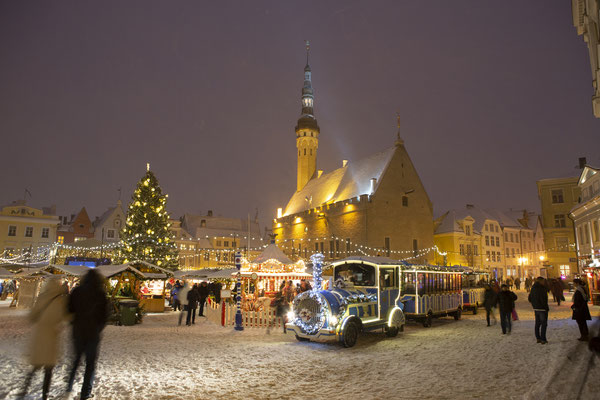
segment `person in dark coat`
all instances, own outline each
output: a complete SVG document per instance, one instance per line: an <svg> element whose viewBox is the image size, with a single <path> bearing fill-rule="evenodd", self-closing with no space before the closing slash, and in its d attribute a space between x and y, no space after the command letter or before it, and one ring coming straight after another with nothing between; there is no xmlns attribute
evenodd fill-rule
<svg viewBox="0 0 600 400"><path fill-rule="evenodd" d="M514 281L514 282L516 289L516 290L520 290L521 281L519 277L517 277Z"/></svg>
<svg viewBox="0 0 600 400"><path fill-rule="evenodd" d="M497 304L497 293L493 290L489 284L484 284L484 302L483 302L486 312L486 316L487 326L490 326L490 316L492 319L494 324L496 324L496 318L493 310Z"/></svg>
<svg viewBox="0 0 600 400"><path fill-rule="evenodd" d="M510 334L512 325L511 324L511 318L517 296L514 292L510 291L508 285L503 284L500 292L498 295L498 303L500 314L500 318L502 330L502 334Z"/></svg>
<svg viewBox="0 0 600 400"><path fill-rule="evenodd" d="M199 307L198 316L204 316L204 306L209 294L208 284L204 281L205 282L201 282L200 286L198 287L199 301Z"/></svg>
<svg viewBox="0 0 600 400"><path fill-rule="evenodd" d="M534 283L529 293L528 300L532 305L535 315L535 334L537 341L537 343L546 344L547 342L546 334L549 308L548 303L548 292L544 277L538 277Z"/></svg>
<svg viewBox="0 0 600 400"><path fill-rule="evenodd" d="M550 289L552 293L555 302L560 306L560 303L562 299L564 302L563 289L562 284L560 279L552 279L550 283Z"/></svg>
<svg viewBox="0 0 600 400"><path fill-rule="evenodd" d="M579 279L575 279L573 282L575 285L575 292L573 296L573 303L571 307L573 311L572 318L577 321L580 333L580 338L577 340L586 341L589 339L589 332L587 324L587 320L591 320L588 304L589 299L584 287L583 281Z"/></svg>
<svg viewBox="0 0 600 400"><path fill-rule="evenodd" d="M82 279L81 284L72 291L68 302L68 311L73 314L73 340L75 356L68 380L67 391L71 393L76 372L80 359L84 354L86 365L80 399L87 399L94 396L91 394L101 332L105 327L108 315L108 308L109 304L107 299L102 276L95 269L90 269Z"/></svg>
<svg viewBox="0 0 600 400"><path fill-rule="evenodd" d="M222 284L219 282L215 282L214 287L214 294L215 300L217 304L221 302L221 296Z"/></svg>
<svg viewBox="0 0 600 400"><path fill-rule="evenodd" d="M196 311L198 304L200 298L198 290L198 285L194 284L191 290L187 294L187 301L188 305L187 309L186 326L190 326L195 323L195 317Z"/></svg>

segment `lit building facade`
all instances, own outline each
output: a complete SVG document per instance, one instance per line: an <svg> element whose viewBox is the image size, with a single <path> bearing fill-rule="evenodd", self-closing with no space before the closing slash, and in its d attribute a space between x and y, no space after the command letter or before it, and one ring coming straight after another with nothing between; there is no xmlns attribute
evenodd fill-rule
<svg viewBox="0 0 600 400"><path fill-rule="evenodd" d="M123 209L121 200L118 200L116 207L111 207L93 222L94 234L94 238L102 242L109 243L115 243L120 241L121 232L126 220L126 214Z"/></svg>
<svg viewBox="0 0 600 400"><path fill-rule="evenodd" d="M582 36L588 48L590 64L592 75L592 82L594 93L592 96L592 106L595 117L600 118L600 43L599 39L600 35L600 0L572 0L572 9L573 23L577 30L577 34Z"/></svg>
<svg viewBox="0 0 600 400"><path fill-rule="evenodd" d="M380 255L400 259L409 259L421 262L433 261L433 219L432 204L399 135L393 147L360 160L348 162L344 159L340 168L325 174L316 169L316 159L320 129L314 116L314 95L311 82L311 69L307 62L304 72L304 86L302 92L302 112L295 129L298 162L297 179L297 189L285 208L279 209L273 225L276 242L290 257L306 259L315 252L323 253L328 261L352 255Z"/></svg>
<svg viewBox="0 0 600 400"><path fill-rule="evenodd" d="M40 261L46 261L56 240L57 230L59 219L51 210L34 208L26 205L24 201L19 201L7 206L2 207L0 214L0 258L2 262L13 262L23 263Z"/></svg>
<svg viewBox="0 0 600 400"><path fill-rule="evenodd" d="M544 179L537 181L538 194L541 204L543 233L547 259L545 265L548 277L571 277L578 271L573 220L568 216L572 208L578 204L581 189L577 186L579 178L575 177Z"/></svg>
<svg viewBox="0 0 600 400"><path fill-rule="evenodd" d="M573 207L570 214L575 226L576 240L579 263L579 274L591 264L597 264L600 256L600 169L587 166L586 165L577 183L581 193L580 202Z"/></svg>
<svg viewBox="0 0 600 400"><path fill-rule="evenodd" d="M60 217L61 221L61 224L58 229L57 236L57 242L60 244L68 244L92 238L94 237L94 231L92 223L84 206L77 214L73 214L69 217Z"/></svg>

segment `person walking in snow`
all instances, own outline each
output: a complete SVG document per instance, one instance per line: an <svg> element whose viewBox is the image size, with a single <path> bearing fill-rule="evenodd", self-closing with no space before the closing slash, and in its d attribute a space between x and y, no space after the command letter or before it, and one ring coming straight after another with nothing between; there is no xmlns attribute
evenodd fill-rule
<svg viewBox="0 0 600 400"><path fill-rule="evenodd" d="M490 316L494 324L496 324L496 319L494 309L497 303L497 295L495 291L494 291L489 284L484 284L484 302L483 302L486 312L486 316L487 326L490 326Z"/></svg>
<svg viewBox="0 0 600 400"><path fill-rule="evenodd" d="M101 335L100 335L106 324L109 306L104 287L103 277L94 269L90 269L82 279L81 284L72 290L68 303L68 311L73 314L73 343L75 356L68 380L67 391L71 393L80 358L85 355L85 361L86 365L80 399L87 399L92 397L92 388Z"/></svg>
<svg viewBox="0 0 600 400"><path fill-rule="evenodd" d="M49 279L31 311L29 319L34 325L29 357L30 362L33 367L32 371L27 375L21 396L22 398L26 395L32 379L35 372L42 368L44 369L44 377L42 389L42 399L48 399L53 367L56 365L59 353L59 339L62 328L62 322L67 318L67 297L62 287L57 279Z"/></svg>
<svg viewBox="0 0 600 400"><path fill-rule="evenodd" d="M529 293L528 300L531 304L534 310L535 316L535 334L537 343L546 344L547 342L546 334L549 308L548 303L548 293L544 278L540 276L535 281Z"/></svg>
<svg viewBox="0 0 600 400"><path fill-rule="evenodd" d="M552 293L554 300L557 304L559 307L562 299L563 302L564 301L563 290L562 284L560 279L552 279L550 282L550 289Z"/></svg>
<svg viewBox="0 0 600 400"><path fill-rule="evenodd" d="M516 290L520 290L521 281L519 277L517 277L514 282L516 289Z"/></svg>
<svg viewBox="0 0 600 400"><path fill-rule="evenodd" d="M207 282L203 281L198 288L199 300L199 309L198 316L204 316L204 306L209 294L209 290Z"/></svg>
<svg viewBox="0 0 600 400"><path fill-rule="evenodd" d="M186 321L186 326L190 326L195 323L195 317L196 311L198 304L199 298L198 288L197 284L194 284L191 290L188 292L187 297L188 307Z"/></svg>
<svg viewBox="0 0 600 400"><path fill-rule="evenodd" d="M511 320L512 314L517 296L514 292L510 291L508 285L504 284L501 288L501 291L498 295L498 301L502 331L503 334L509 333L510 335L512 326Z"/></svg>
<svg viewBox="0 0 600 400"><path fill-rule="evenodd" d="M525 280L525 289L529 294L530 288L531 290L532 281L531 277L527 276Z"/></svg>
<svg viewBox="0 0 600 400"><path fill-rule="evenodd" d="M575 279L573 282L575 285L575 292L572 299L573 303L571 307L573 311L572 318L577 321L580 333L580 338L577 340L586 341L589 339L589 332L587 324L587 320L591 320L588 304L589 299L585 290L583 281L579 279Z"/></svg>
<svg viewBox="0 0 600 400"><path fill-rule="evenodd" d="M183 287L179 290L178 295L178 299L180 303L181 311L179 316L178 325L181 325L184 314L188 311L188 298L187 296L190 289L188 282L184 281Z"/></svg>

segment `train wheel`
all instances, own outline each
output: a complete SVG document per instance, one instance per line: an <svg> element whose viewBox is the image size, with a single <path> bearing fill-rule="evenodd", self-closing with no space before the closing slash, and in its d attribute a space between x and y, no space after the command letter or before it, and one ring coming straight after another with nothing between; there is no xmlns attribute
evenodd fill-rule
<svg viewBox="0 0 600 400"><path fill-rule="evenodd" d="M349 322L346 326L343 333L343 343L344 347L348 348L352 347L356 344L358 337L358 332L359 334L358 328L355 323L351 322Z"/></svg>
<svg viewBox="0 0 600 400"><path fill-rule="evenodd" d="M423 326L426 327L431 327L432 325L433 316L431 312L427 314L426 318L423 323Z"/></svg>
<svg viewBox="0 0 600 400"><path fill-rule="evenodd" d="M392 326L394 327L388 327L386 331L386 335L389 337L395 337L398 335L399 329L397 326Z"/></svg>
<svg viewBox="0 0 600 400"><path fill-rule="evenodd" d="M460 310L459 308L454 314L454 319L456 320L460 320L462 312L461 308Z"/></svg>

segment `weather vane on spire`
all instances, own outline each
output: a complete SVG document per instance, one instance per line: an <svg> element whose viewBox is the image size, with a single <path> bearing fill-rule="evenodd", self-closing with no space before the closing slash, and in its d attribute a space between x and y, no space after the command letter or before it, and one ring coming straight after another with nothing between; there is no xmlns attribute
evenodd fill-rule
<svg viewBox="0 0 600 400"><path fill-rule="evenodd" d="M400 132L401 123L400 118L400 113L398 112L396 112L397 120L397 129L398 127L397 134L397 138L396 143L399 144L403 143L403 140L401 139Z"/></svg>
<svg viewBox="0 0 600 400"><path fill-rule="evenodd" d="M307 59L306 63L308 66L309 56L310 44L308 40L305 41L306 45L306 55Z"/></svg>

